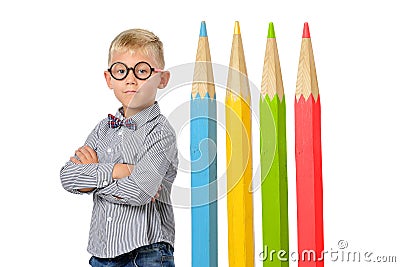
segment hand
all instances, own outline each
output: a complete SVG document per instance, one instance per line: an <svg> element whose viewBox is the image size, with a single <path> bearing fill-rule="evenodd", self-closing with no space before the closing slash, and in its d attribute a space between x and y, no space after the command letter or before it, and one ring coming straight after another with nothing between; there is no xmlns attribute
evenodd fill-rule
<svg viewBox="0 0 400 267"><path fill-rule="evenodd" d="M158 191L154 197L153 196L151 200L153 203L157 200L155 199L158 199L160 195L159 194L160 190L161 192L162 186L163 185L160 185Z"/></svg>
<svg viewBox="0 0 400 267"><path fill-rule="evenodd" d="M75 154L79 159L72 157L70 159L73 163L78 164L83 164L98 163L98 159L97 154L92 148L86 145L87 146L80 147L77 151L76 149Z"/></svg>
<svg viewBox="0 0 400 267"><path fill-rule="evenodd" d="M80 159L78 159L74 157L70 157L70 159L73 163L77 164L81 164L98 163L98 159L97 154L92 148L86 145L87 146L82 147L75 151L75 155ZM85 193L87 193L92 191L96 188L81 188L83 189L78 189L78 191Z"/></svg>
<svg viewBox="0 0 400 267"><path fill-rule="evenodd" d="M79 189L77 190L83 193L87 193L92 191L96 188L81 188L83 189Z"/></svg>
<svg viewBox="0 0 400 267"><path fill-rule="evenodd" d="M115 179L119 179L124 178L130 175L133 169L134 165L129 164L117 163L116 165L115 163L112 173L112 178Z"/></svg>

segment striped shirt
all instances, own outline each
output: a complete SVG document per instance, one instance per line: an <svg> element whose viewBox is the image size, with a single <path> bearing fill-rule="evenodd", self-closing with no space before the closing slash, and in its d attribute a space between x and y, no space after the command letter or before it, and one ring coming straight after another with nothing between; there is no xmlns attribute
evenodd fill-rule
<svg viewBox="0 0 400 267"><path fill-rule="evenodd" d="M123 126L119 128L110 128L108 124L108 118L102 120L89 135L85 143L96 151L100 163L88 164L78 164L68 161L62 168L60 174L62 186L68 191L73 193L82 194L78 189L93 188L93 209L89 235L88 252L95 256L102 258L113 258L139 247L162 241L168 242L174 247L175 235L175 227L173 210L170 197L171 188L177 173L178 161L178 155L175 132L166 118L162 114L156 101L153 105L132 116L137 129L129 129ZM113 166L117 163L125 163L134 165L131 175L121 179L112 179ZM122 107L115 115L118 119L124 120ZM161 184L159 196L155 202L150 201L158 191Z"/></svg>

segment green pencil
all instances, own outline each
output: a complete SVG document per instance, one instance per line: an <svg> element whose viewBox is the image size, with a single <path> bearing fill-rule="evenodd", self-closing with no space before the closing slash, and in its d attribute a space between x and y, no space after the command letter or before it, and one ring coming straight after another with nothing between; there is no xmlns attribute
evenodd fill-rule
<svg viewBox="0 0 400 267"><path fill-rule="evenodd" d="M289 266L288 257L289 250L288 229L288 199L287 166L286 129L286 109L284 92L281 72L278 52L273 23L270 23L268 32L261 88L260 104L260 152L262 189L262 220L263 242L263 266ZM285 253L279 254L278 251L284 251Z"/></svg>

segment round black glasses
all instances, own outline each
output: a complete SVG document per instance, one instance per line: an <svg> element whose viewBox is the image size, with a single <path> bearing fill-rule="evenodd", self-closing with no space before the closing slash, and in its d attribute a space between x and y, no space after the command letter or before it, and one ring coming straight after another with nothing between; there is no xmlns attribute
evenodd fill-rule
<svg viewBox="0 0 400 267"><path fill-rule="evenodd" d="M162 70L160 69L152 68L149 63L142 61L143 62L139 62L133 67L129 67L125 64L121 62L116 62L112 64L108 71L114 79L119 80L124 80L128 75L131 69L133 73L136 78L140 80L146 80L151 76L153 72L161 72Z"/></svg>

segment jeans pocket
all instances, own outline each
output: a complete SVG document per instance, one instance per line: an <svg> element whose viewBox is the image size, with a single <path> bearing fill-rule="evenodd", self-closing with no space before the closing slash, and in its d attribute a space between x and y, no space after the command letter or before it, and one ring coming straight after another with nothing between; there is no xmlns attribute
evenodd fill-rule
<svg viewBox="0 0 400 267"><path fill-rule="evenodd" d="M161 243L156 243L148 246L142 247L136 250L135 251L135 255L133 261L135 267L174 267L174 260L173 249L170 244L163 242L159 242Z"/></svg>
<svg viewBox="0 0 400 267"><path fill-rule="evenodd" d="M174 256L162 256L161 259L161 266L166 267L173 267L175 266L174 261Z"/></svg>
<svg viewBox="0 0 400 267"><path fill-rule="evenodd" d="M161 266L166 267L173 267L175 266L174 261L174 256L172 247L168 244L166 244L161 246L160 245L161 259Z"/></svg>
<svg viewBox="0 0 400 267"><path fill-rule="evenodd" d="M161 263L161 258L162 256L159 249L155 247L155 249L142 250L137 252L134 259L133 258L134 266L137 267L157 267L162 266Z"/></svg>

